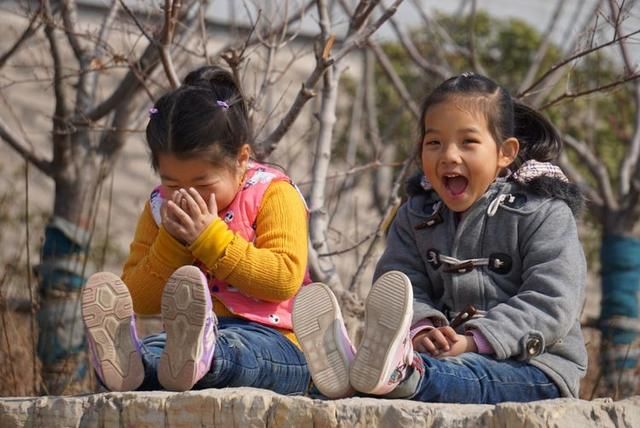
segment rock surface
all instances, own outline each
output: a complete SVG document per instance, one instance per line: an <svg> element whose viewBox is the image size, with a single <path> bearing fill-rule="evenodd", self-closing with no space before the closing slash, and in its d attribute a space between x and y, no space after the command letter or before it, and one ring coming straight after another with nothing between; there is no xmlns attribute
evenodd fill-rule
<svg viewBox="0 0 640 428"><path fill-rule="evenodd" d="M603 399L591 401L567 399L550 400L525 404L507 403L496 405L469 405L420 403L404 400L389 400L369 398L354 398L329 401L281 395L267 391L249 388L230 388L218 390L213 389L181 393L153 392L106 393L78 396L58 396L7 398L0 399L0 427L148 427L153 428L174 427L377 427L443 426L456 427L640 427L640 396L618 401Z"/></svg>

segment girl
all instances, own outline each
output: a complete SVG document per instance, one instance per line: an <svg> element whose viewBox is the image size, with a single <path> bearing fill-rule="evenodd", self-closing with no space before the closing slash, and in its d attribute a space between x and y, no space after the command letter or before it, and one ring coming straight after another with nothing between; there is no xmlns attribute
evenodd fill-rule
<svg viewBox="0 0 640 428"><path fill-rule="evenodd" d="M188 74L183 86L161 97L151 110L146 135L153 167L159 173L161 185L153 191L140 217L121 280L111 273L97 273L90 277L82 293L82 309L93 365L102 383L110 390L160 389L182 391L198 388L237 386L261 387L282 393L300 393L306 390L310 380L305 360L291 329L292 299L307 279L307 215L304 200L285 174L249 159L251 135L246 105L239 88L229 72L207 65ZM134 312L140 314L161 313L165 332L139 340L136 334Z"/></svg>
<svg viewBox="0 0 640 428"><path fill-rule="evenodd" d="M573 216L581 204L580 194L556 166L546 163L559 155L561 140L551 124L538 113L514 101L505 89L483 76L466 73L443 82L423 103L419 152L424 176L409 187L409 199L400 209L390 229L385 250L375 269L373 286L366 302L364 335L356 353L350 345L335 298L324 284L305 287L294 303L293 326L308 361L312 377L319 391L329 397L345 397L354 392L432 402L487 403L537 400L578 394L579 379L585 374L587 358L579 322L584 296L586 265Z"/></svg>

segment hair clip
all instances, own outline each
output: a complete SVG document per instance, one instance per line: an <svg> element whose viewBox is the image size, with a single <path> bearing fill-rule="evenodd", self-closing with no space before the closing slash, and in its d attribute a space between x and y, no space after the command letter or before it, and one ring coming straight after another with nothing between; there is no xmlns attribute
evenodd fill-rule
<svg viewBox="0 0 640 428"><path fill-rule="evenodd" d="M216 103L220 108L221 106L224 110L228 110L230 106L229 105L226 101L221 100L217 100Z"/></svg>
<svg viewBox="0 0 640 428"><path fill-rule="evenodd" d="M151 116L157 113L158 113L159 110L157 108L153 107L151 107L148 111L149 116Z"/></svg>
<svg viewBox="0 0 640 428"><path fill-rule="evenodd" d="M474 73L472 72L463 72L461 75L461 77L466 78L470 78L474 76Z"/></svg>

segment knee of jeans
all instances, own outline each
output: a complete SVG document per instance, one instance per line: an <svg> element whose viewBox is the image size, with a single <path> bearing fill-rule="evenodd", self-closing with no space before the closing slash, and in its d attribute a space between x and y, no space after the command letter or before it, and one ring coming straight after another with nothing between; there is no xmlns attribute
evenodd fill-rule
<svg viewBox="0 0 640 428"><path fill-rule="evenodd" d="M466 363L473 361L484 360L487 358L480 354L472 352L468 352L466 353L460 354L456 356L442 358L442 361L445 361L449 363L460 365L467 365Z"/></svg>
<svg viewBox="0 0 640 428"><path fill-rule="evenodd" d="M244 340L243 336L232 331L225 331L225 333L218 338L221 344L225 344L228 349L234 349L239 352L244 352L248 351L248 346L247 348L246 340Z"/></svg>
<svg viewBox="0 0 640 428"><path fill-rule="evenodd" d="M462 357L460 356L454 356L450 357L446 357L441 359L441 361L453 364L460 365L464 365L464 361Z"/></svg>

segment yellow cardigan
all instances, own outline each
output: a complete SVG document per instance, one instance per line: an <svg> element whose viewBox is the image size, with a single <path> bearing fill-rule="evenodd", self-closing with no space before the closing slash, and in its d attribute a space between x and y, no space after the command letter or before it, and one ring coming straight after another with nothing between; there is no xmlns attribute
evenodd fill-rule
<svg viewBox="0 0 640 428"><path fill-rule="evenodd" d="M302 283L307 263L308 250L306 209L298 192L290 183L278 181L269 185L263 197L256 221L256 243L249 242L234 232L219 218L212 222L190 246L184 246L172 237L162 226L158 227L152 215L149 202L146 203L138 222L128 258L124 265L122 277L130 292L135 312L141 314L156 314L160 312L162 291L167 279L178 267L193 263L196 258L204 263L215 277L227 282L248 295L267 301L282 301L293 297L298 291ZM219 301L213 297L214 310L217 316L235 316ZM294 334L289 330L279 330L294 343L298 344Z"/></svg>

